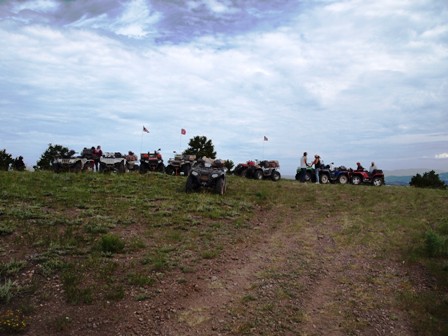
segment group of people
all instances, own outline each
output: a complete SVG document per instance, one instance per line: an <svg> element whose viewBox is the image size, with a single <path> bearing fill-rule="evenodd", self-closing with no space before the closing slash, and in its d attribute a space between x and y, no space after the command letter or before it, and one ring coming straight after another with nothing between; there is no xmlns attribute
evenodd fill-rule
<svg viewBox="0 0 448 336"><path fill-rule="evenodd" d="M93 146L89 149L88 149L85 147L82 152L82 156L84 157L91 158L94 160L94 165L93 169L97 171L98 173L100 166L100 159L103 154L100 144L96 148Z"/></svg>
<svg viewBox="0 0 448 336"><path fill-rule="evenodd" d="M320 157L317 153L314 157L314 161L309 164L308 164L307 160L308 160L307 156L307 152L304 152L302 158L301 156L300 165L301 172L300 175L300 180L301 182L305 182L306 176L306 171L308 167L312 167L314 165L315 172L316 176L316 184L319 184L320 179L319 176L320 170L323 164L323 161L321 161Z"/></svg>
<svg viewBox="0 0 448 336"><path fill-rule="evenodd" d="M82 152L82 156L88 158L94 159L94 163L93 170L99 172L100 170L100 160L103 155L102 147L99 144L96 148L93 146L89 149L85 147ZM128 153L125 157L126 161L128 161L131 167L132 166L133 167L138 158L132 151L128 151Z"/></svg>
<svg viewBox="0 0 448 336"><path fill-rule="evenodd" d="M323 166L323 161L317 153L314 157L314 159L309 165L308 163L307 152L304 152L302 158L301 156L300 165L300 180L301 182L305 182L306 178L306 171L308 167L310 167L314 166L316 178L316 184L319 184L320 179L319 175L320 171ZM377 168L376 164L372 161L369 169L369 173L372 174ZM360 162L357 162L357 167L356 171L363 171L365 170L363 166L362 166ZM329 168L332 169L332 167Z"/></svg>
<svg viewBox="0 0 448 336"><path fill-rule="evenodd" d="M370 174L374 173L374 171L378 169L375 163L373 162L371 162L371 166L369 168L369 172ZM361 164L360 162L357 162L357 167L356 171L365 171L365 169Z"/></svg>

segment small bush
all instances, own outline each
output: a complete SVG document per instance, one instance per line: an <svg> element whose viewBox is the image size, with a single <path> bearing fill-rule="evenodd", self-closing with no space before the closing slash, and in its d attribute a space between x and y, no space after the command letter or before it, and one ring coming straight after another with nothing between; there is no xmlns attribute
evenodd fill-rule
<svg viewBox="0 0 448 336"><path fill-rule="evenodd" d="M429 257L447 257L448 255L448 238L433 231L428 231L425 235L425 245L426 253L427 251Z"/></svg>
<svg viewBox="0 0 448 336"><path fill-rule="evenodd" d="M445 189L446 187L445 183L441 180L440 181L439 175L434 172L433 170L429 172L425 172L422 177L422 175L418 174L412 178L410 182L410 186L413 186L421 188L430 188Z"/></svg>
<svg viewBox="0 0 448 336"><path fill-rule="evenodd" d="M101 251L107 253L115 253L120 252L124 249L125 245L124 241L118 236L113 234L107 234L103 236L102 236L100 244Z"/></svg>

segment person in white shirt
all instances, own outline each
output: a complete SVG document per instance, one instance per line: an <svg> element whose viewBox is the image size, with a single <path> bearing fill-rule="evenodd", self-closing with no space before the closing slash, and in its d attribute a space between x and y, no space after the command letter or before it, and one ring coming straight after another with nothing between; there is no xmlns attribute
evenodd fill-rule
<svg viewBox="0 0 448 336"><path fill-rule="evenodd" d="M374 173L374 171L378 169L375 163L373 162L371 162L371 167L370 165L369 172L370 174Z"/></svg>
<svg viewBox="0 0 448 336"><path fill-rule="evenodd" d="M306 172L307 167L309 166L307 162L307 152L304 152L302 158L301 156L300 164L301 172L300 176L300 180L301 182L305 182L305 178Z"/></svg>

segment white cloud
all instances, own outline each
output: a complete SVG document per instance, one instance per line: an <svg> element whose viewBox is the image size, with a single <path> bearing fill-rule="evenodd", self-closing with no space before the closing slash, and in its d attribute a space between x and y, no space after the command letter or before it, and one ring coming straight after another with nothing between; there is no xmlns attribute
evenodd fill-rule
<svg viewBox="0 0 448 336"><path fill-rule="evenodd" d="M30 10L43 13L50 13L54 12L58 9L60 5L58 1L48 0L36 0L32 1L22 1L14 3L12 10L12 12L17 14L21 11L26 10Z"/></svg>
<svg viewBox="0 0 448 336"><path fill-rule="evenodd" d="M448 159L448 153L445 152L445 153L436 154L435 157L437 159Z"/></svg>
<svg viewBox="0 0 448 336"><path fill-rule="evenodd" d="M413 9L413 2L381 2L377 5L360 1L333 1L333 5L319 2L269 28L233 32L230 19L228 31L215 34L209 18L221 15L231 16L237 9L228 2L189 2L191 19L172 15L150 1L135 0L94 12L73 14L76 23L63 25L57 22L47 25L0 22L0 39L4 42L0 56L0 126L0 142L21 151L15 134L26 134L32 127L37 145L66 141L69 147L100 143L112 150L138 150L141 141L138 135L144 123L152 132L144 138L143 146L162 147L166 154L179 147L179 129L186 128L189 136L206 135L212 139L220 156L239 162L264 156L280 160L285 174L292 174L303 151L322 154L325 160L347 165L357 161L400 162L394 159L401 155L408 161L399 164L422 166L419 159L431 152L443 153L448 145L446 108L448 104L446 26L440 23L447 15L420 1ZM184 32L179 29L189 27L190 19L209 23L203 31L191 30L192 36L187 41L163 40L155 42L154 37ZM186 20L179 27L173 18ZM443 164L435 156L430 164ZM209 12L204 20L205 3ZM261 141L265 134L269 142ZM83 134L80 139L72 134Z"/></svg>

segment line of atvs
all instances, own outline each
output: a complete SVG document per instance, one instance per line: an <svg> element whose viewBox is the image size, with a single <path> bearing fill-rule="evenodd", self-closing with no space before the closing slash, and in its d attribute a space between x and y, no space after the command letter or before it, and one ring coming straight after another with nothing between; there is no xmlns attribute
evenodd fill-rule
<svg viewBox="0 0 448 336"><path fill-rule="evenodd" d="M378 186L385 184L385 179L383 171L379 169L376 169L371 172L364 170L354 170L343 166L332 168L328 165L320 169L319 174L319 182L323 184L330 183L334 183L345 184L350 183L356 185L364 184ZM316 172L314 168L308 167L305 174L304 182L317 182ZM302 182L300 166L296 172L295 179Z"/></svg>

